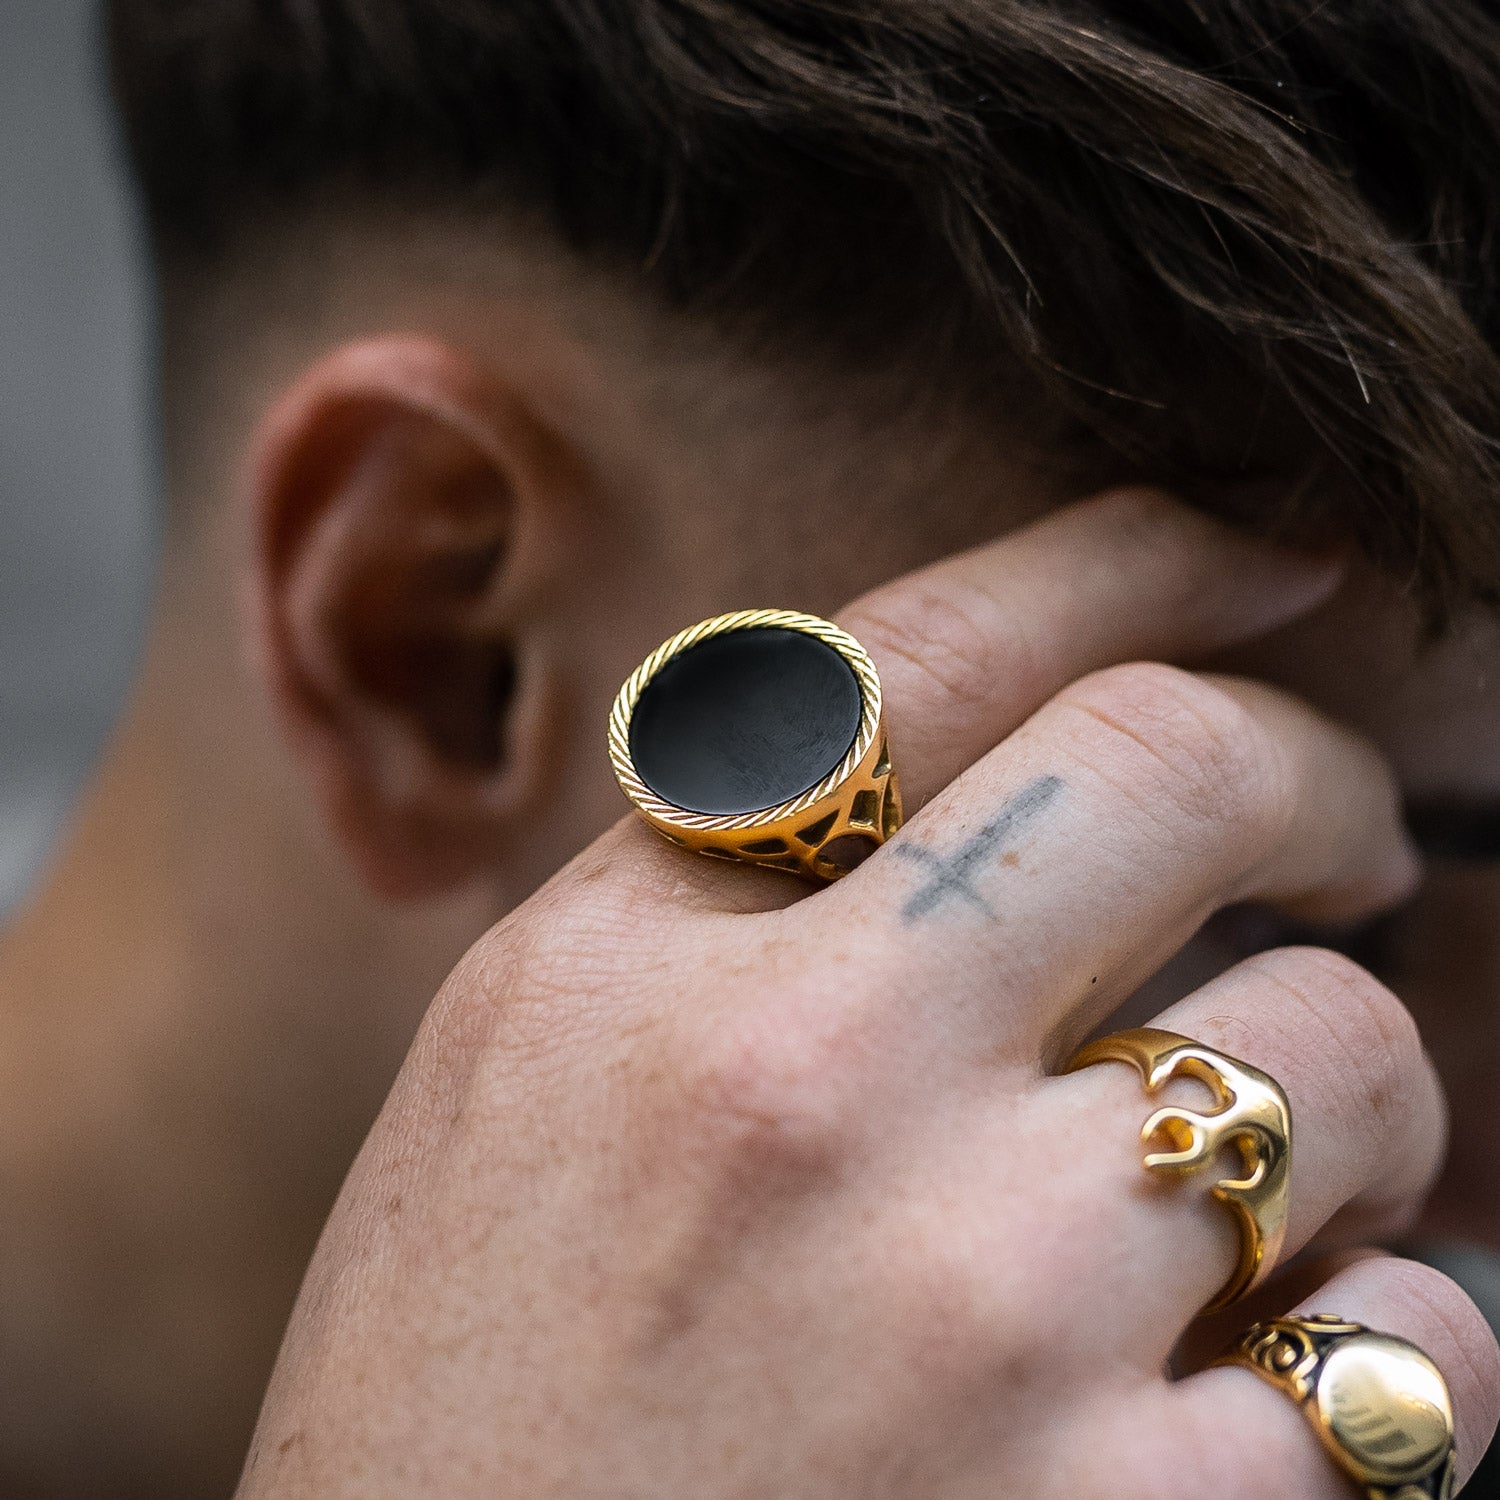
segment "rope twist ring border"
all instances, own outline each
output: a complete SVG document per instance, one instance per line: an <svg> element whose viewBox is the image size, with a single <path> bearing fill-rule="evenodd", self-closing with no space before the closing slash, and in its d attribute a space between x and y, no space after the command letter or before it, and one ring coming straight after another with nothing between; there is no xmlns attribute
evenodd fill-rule
<svg viewBox="0 0 1500 1500"><path fill-rule="evenodd" d="M878 673L867 652L854 637L821 617L779 608L734 611L707 619L672 636L648 656L625 681L615 699L608 721L608 746L611 765L623 791L636 808L659 822L689 830L707 832L750 829L794 817L830 795L854 772L873 746L881 726L882 694ZM644 783L632 761L628 733L634 710L647 685L669 661L694 646L717 635L754 628L784 628L812 636L836 651L854 671L861 692L861 717L854 741L838 765L815 785L787 802L746 814L716 815L689 812L663 800Z"/></svg>

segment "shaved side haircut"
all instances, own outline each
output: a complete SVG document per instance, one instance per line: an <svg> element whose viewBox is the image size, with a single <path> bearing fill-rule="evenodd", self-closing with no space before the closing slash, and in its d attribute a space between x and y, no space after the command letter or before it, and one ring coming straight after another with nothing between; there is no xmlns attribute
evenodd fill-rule
<svg viewBox="0 0 1500 1500"><path fill-rule="evenodd" d="M1257 526L1309 540L1351 538L1434 607L1499 595L1500 197L1500 19L1476 0L1211 0L238 0L108 0L113 79L163 278L211 275L245 243L333 197L522 224L666 316L694 321L734 352L881 377L944 398L1100 474L1164 479Z"/></svg>

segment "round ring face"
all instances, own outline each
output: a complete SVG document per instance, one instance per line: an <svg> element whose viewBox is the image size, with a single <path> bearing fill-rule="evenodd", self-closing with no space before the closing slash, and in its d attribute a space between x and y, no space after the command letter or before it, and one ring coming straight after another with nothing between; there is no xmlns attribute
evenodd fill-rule
<svg viewBox="0 0 1500 1500"><path fill-rule="evenodd" d="M1451 1404L1443 1378L1432 1362L1406 1342L1367 1331L1338 1342L1329 1352L1318 1375L1315 1396L1318 1413L1334 1445L1366 1483L1393 1484L1412 1481L1430 1472L1451 1450L1453 1435Z"/></svg>
<svg viewBox="0 0 1500 1500"><path fill-rule="evenodd" d="M609 757L620 787L641 817L667 841L700 855L786 870L821 883L843 877L896 832L902 823L902 803L883 724L881 685L874 663L858 641L828 620L796 611L757 609L722 614L681 631L654 650L623 683L609 715Z"/></svg>
<svg viewBox="0 0 1500 1500"><path fill-rule="evenodd" d="M725 817L752 813L792 801L824 779L842 763L859 733L862 705L860 686L848 662L831 646L811 634L782 627L737 630L701 639L667 661L642 689L630 721L630 756L644 784L666 802L691 813Z"/></svg>

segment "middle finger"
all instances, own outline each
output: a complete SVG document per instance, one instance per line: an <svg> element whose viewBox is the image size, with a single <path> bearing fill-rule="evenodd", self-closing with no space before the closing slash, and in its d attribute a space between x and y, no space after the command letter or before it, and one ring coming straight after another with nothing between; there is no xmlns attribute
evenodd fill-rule
<svg viewBox="0 0 1500 1500"><path fill-rule="evenodd" d="M943 1014L974 1019L987 1050L998 1042L1014 1061L1054 1064L1183 945L1213 910L1245 899L1274 902L1308 920L1348 920L1376 911L1407 893L1419 868L1401 822L1393 775L1372 747L1289 696L1258 684L1199 676L1154 664L1102 671L1070 687L956 781L882 850L807 912L808 918L859 930L904 997L941 985Z"/></svg>

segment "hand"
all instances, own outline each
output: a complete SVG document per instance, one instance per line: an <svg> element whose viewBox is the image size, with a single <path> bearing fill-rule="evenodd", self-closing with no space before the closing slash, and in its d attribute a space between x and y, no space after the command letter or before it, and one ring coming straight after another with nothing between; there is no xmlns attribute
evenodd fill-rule
<svg viewBox="0 0 1500 1500"><path fill-rule="evenodd" d="M1189 1183L1162 1190L1142 1176L1138 1130L1150 1107L1133 1073L1115 1065L1054 1077L1074 1047L1223 904L1261 899L1314 919L1356 918L1404 896L1416 876L1388 770L1367 746L1270 688L1131 661L1191 657L1263 632L1313 606L1334 587L1336 569L1272 553L1148 495L1122 495L1080 507L870 595L841 619L877 659L911 818L900 835L839 885L809 894L792 880L690 858L627 818L477 945L441 992L328 1225L286 1340L242 1489L243 1496L803 1497L1338 1497L1348 1490L1289 1401L1240 1369L1164 1378L1169 1353L1237 1260L1232 1220ZM1295 948L1247 960L1155 1021L1267 1070L1290 1094L1297 1128L1286 1255L1356 1245L1407 1224L1439 1163L1445 1119L1439 1089L1406 1011L1373 977L1331 952ZM1304 1302L1413 1339L1444 1369L1458 1406L1460 1470L1478 1460L1500 1404L1500 1357L1477 1312L1454 1285L1416 1265L1369 1257L1348 1263Z"/></svg>

